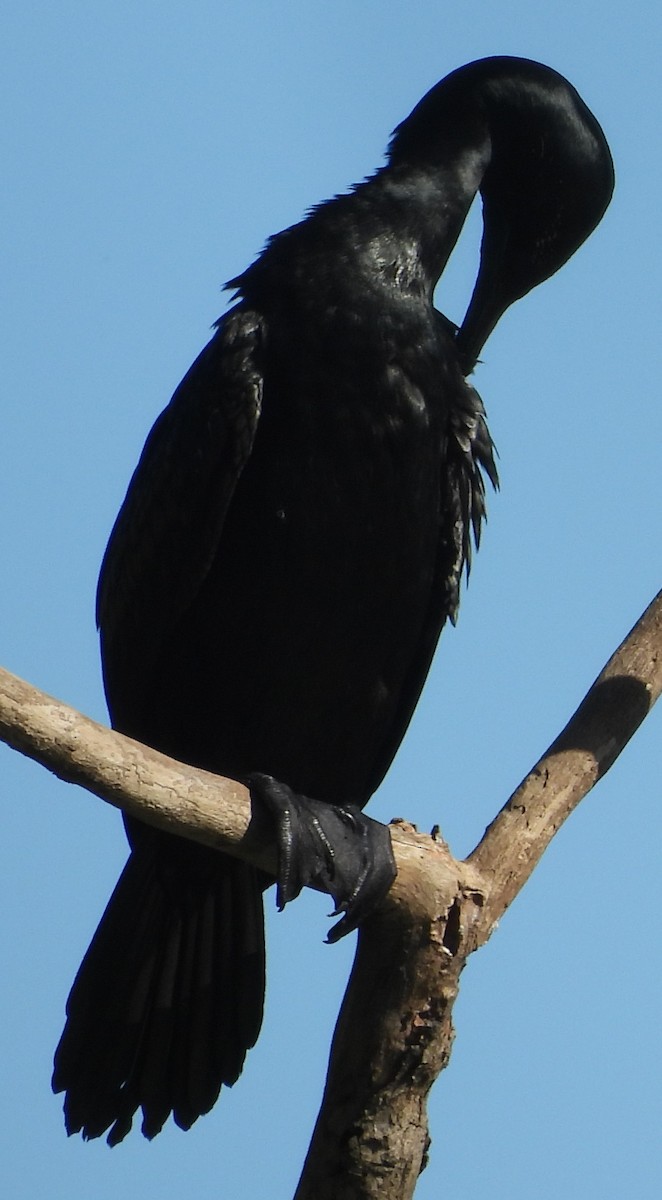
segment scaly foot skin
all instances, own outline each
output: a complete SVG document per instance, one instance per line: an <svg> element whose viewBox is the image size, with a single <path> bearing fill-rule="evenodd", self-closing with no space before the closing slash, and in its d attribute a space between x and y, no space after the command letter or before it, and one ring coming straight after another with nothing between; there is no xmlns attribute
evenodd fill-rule
<svg viewBox="0 0 662 1200"><path fill-rule="evenodd" d="M300 795L270 776L255 773L246 780L251 793L266 804L277 823L279 865L277 883L277 905L280 910L308 884L316 883L333 897L336 907L332 916L343 914L342 919L329 932L327 942L334 942L355 929L386 895L396 875L389 830L386 826L366 816L355 805L335 806Z"/></svg>

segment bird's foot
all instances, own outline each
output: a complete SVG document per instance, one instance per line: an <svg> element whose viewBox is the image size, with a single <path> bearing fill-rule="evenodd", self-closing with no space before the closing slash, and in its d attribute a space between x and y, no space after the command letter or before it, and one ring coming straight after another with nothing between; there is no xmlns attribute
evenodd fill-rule
<svg viewBox="0 0 662 1200"><path fill-rule="evenodd" d="M396 875L389 830L386 826L366 816L354 805L336 806L299 795L269 775L252 774L247 781L252 793L266 804L277 823L279 865L277 883L277 905L280 910L308 884L315 884L332 895L336 907L331 916L343 914L341 920L331 928L326 941L334 942L357 927L388 891Z"/></svg>

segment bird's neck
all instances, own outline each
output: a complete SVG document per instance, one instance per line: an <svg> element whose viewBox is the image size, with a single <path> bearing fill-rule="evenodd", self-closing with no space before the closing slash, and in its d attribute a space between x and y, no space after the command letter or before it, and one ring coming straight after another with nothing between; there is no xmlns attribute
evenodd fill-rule
<svg viewBox="0 0 662 1200"><path fill-rule="evenodd" d="M312 211L305 220L275 236L251 268L232 282L247 300L259 302L266 296L287 293L288 303L296 305L296 295L302 295L308 307L311 299L311 279L315 278L315 292L320 303L344 304L352 293L380 293L384 288L403 297L420 296L431 302L433 290L448 260L486 168L487 154L474 149L458 149L457 154L436 165L430 163L387 165L350 192L331 199Z"/></svg>
<svg viewBox="0 0 662 1200"><path fill-rule="evenodd" d="M472 148L458 153L456 158L439 166L386 167L358 187L349 199L354 201L354 234L357 246L363 248L367 267L374 270L375 266L391 275L396 272L400 286L419 286L431 295L454 247L487 165L487 154Z"/></svg>

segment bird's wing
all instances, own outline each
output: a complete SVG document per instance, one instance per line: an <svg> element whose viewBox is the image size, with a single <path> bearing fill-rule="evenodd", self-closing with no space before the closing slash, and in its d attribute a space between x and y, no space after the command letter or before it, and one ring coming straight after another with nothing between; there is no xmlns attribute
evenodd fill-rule
<svg viewBox="0 0 662 1200"><path fill-rule="evenodd" d="M97 621L101 634L105 684L112 716L117 699L128 693L149 670L170 630L198 593L211 566L234 490L251 451L262 403L261 353L263 318L239 305L221 321L216 334L198 357L151 430L110 537L102 565L97 594Z"/></svg>

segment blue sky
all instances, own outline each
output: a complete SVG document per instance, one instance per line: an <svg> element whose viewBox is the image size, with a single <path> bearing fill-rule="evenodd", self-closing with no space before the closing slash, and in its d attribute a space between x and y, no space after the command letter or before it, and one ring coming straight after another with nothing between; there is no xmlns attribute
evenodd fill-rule
<svg viewBox="0 0 662 1200"><path fill-rule="evenodd" d="M604 126L617 164L617 192L601 228L559 275L513 308L490 339L476 376L500 453L501 493L490 498L490 519L456 629L446 633L409 735L370 812L384 819L400 814L429 829L437 821L457 854L469 852L491 817L568 717L604 662L660 586L660 299L659 6L648 0L633 6L565 0L543 7L521 0L450 5L419 0L211 4L7 0L2 25L2 364L0 662L99 720L105 720L93 611L95 580L105 541L145 435L226 305L219 286L252 260L267 236L377 167L391 131L432 84L461 63L489 54L510 53L542 59L571 78ZM463 975L454 1055L431 1100L432 1157L416 1199L490 1195L491 1200L658 1198L662 1186L659 1003L660 714L656 712L560 835L493 938ZM136 1136L117 1149L66 1139L48 1078L69 985L125 857L118 814L3 748L0 752L0 792L3 808L0 1183L11 1200L144 1200L145 1196L288 1197L294 1190L323 1084L327 1049L353 946L324 946L328 902L308 895L279 917L269 895L269 983L266 1025L242 1080L187 1136L170 1127L151 1146ZM438 291L438 305L459 319L473 283L480 224L475 218Z"/></svg>

